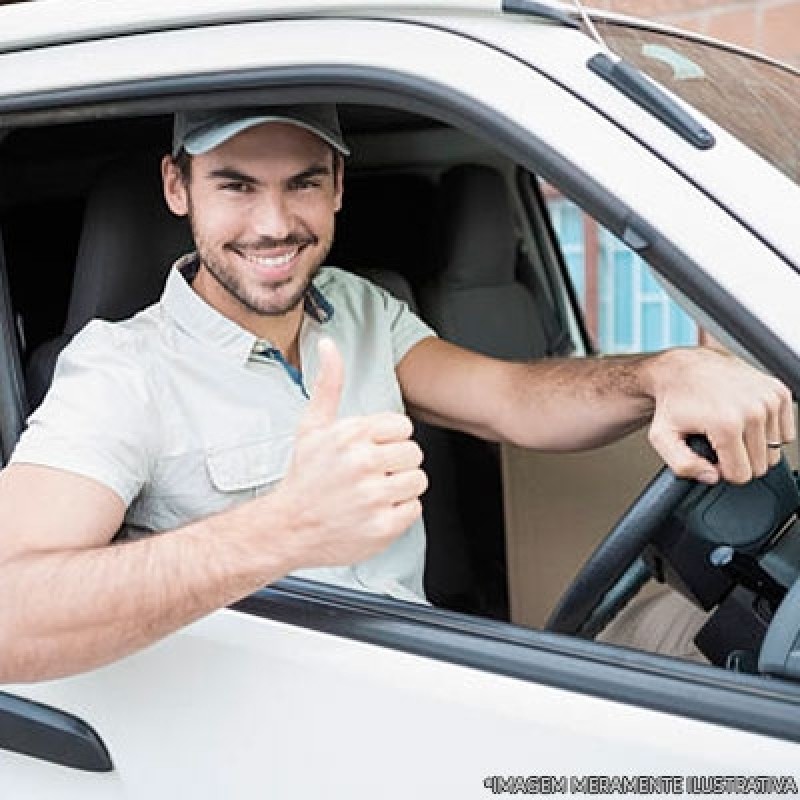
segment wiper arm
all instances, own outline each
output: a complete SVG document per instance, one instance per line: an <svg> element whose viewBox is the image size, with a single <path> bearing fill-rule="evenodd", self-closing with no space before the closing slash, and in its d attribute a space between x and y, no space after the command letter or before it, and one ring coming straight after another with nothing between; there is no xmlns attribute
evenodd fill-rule
<svg viewBox="0 0 800 800"><path fill-rule="evenodd" d="M705 150L712 148L716 144L714 136L669 95L633 65L621 59L615 60L605 53L599 53L591 58L587 65L590 69L698 149Z"/></svg>

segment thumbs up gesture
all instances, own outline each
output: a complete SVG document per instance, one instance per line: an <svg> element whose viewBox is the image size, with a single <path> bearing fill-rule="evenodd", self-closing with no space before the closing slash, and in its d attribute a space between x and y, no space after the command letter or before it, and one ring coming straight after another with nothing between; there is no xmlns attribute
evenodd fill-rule
<svg viewBox="0 0 800 800"><path fill-rule="evenodd" d="M331 424L336 420L337 413L344 382L344 367L342 359L337 347L331 339L324 338L319 341L318 351L319 357L319 366L318 373L307 408L299 426L298 434L321 428Z"/></svg>
<svg viewBox="0 0 800 800"><path fill-rule="evenodd" d="M292 565L291 569L352 564L380 552L409 527L421 514L420 496L427 487L427 478L421 469L422 451L411 438L412 424L407 416L392 412L336 419L344 381L344 367L341 356L332 340L323 338L319 345L319 371L308 405L298 427L294 453L288 473L275 492L280 499L287 523L283 554Z"/></svg>

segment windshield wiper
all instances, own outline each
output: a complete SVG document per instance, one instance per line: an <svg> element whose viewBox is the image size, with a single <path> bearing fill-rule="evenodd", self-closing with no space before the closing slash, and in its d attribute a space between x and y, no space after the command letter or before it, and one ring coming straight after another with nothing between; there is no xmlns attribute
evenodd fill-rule
<svg viewBox="0 0 800 800"><path fill-rule="evenodd" d="M587 66L594 72L698 149L705 150L712 148L716 144L714 136L669 95L633 65L621 59L615 60L605 53L598 53L589 60Z"/></svg>

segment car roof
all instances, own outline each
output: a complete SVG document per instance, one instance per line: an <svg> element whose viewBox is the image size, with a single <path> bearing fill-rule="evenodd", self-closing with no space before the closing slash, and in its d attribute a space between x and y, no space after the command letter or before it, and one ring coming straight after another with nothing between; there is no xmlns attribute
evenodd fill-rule
<svg viewBox="0 0 800 800"><path fill-rule="evenodd" d="M313 0L228 0L222 3L217 0L119 0L110 3L99 0L39 0L0 7L0 52L5 52L137 33L274 18L336 16L407 18L411 16L449 14L480 14L499 15L505 12L523 13L533 18L566 20L575 10L573 5L553 0Z"/></svg>

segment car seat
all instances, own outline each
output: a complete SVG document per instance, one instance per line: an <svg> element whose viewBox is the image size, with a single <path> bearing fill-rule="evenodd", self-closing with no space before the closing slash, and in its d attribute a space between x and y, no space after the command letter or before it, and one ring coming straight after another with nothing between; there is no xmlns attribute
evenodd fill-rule
<svg viewBox="0 0 800 800"><path fill-rule="evenodd" d="M550 354L554 312L543 290L535 294L531 269L524 280L521 271L530 265L524 262L509 193L501 172L483 165L463 165L451 169L441 177L438 200L438 269L430 280L417 290L422 314L444 339L486 355L511 361L527 361ZM472 567L484 592L484 613L505 617L508 613L502 473L497 447L469 435L452 433L451 444L458 469L456 476L459 496L467 502L465 520Z"/></svg>

